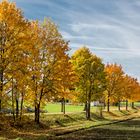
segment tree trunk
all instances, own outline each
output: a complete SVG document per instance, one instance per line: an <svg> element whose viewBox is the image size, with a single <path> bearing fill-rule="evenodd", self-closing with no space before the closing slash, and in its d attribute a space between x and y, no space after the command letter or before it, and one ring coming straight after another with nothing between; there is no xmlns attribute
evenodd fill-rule
<svg viewBox="0 0 140 140"><path fill-rule="evenodd" d="M104 100L103 106L104 104L104 110L106 107L105 101Z"/></svg>
<svg viewBox="0 0 140 140"><path fill-rule="evenodd" d="M64 115L65 113L65 98L63 96L61 103L61 113L62 111Z"/></svg>
<svg viewBox="0 0 140 140"><path fill-rule="evenodd" d="M104 103L100 101L99 104L99 111L100 117L103 117L103 111L102 113L103 109L103 105Z"/></svg>
<svg viewBox="0 0 140 140"><path fill-rule="evenodd" d="M84 108L83 112L84 111L88 110L87 109L87 103L86 101Z"/></svg>
<svg viewBox="0 0 140 140"><path fill-rule="evenodd" d="M121 110L120 107L120 101L118 101L118 110L120 111Z"/></svg>
<svg viewBox="0 0 140 140"><path fill-rule="evenodd" d="M90 109L91 97L91 92L89 92L88 96L87 100L88 98L87 102L87 106L86 115L87 120L90 120L91 118L90 113Z"/></svg>
<svg viewBox="0 0 140 140"><path fill-rule="evenodd" d="M64 98L62 98L61 101L61 112L64 112Z"/></svg>
<svg viewBox="0 0 140 140"><path fill-rule="evenodd" d="M65 98L64 101L64 105L63 114L65 114Z"/></svg>
<svg viewBox="0 0 140 140"><path fill-rule="evenodd" d="M132 107L134 110L134 102L132 102Z"/></svg>
<svg viewBox="0 0 140 140"><path fill-rule="evenodd" d="M0 112L2 108L2 98L3 86L3 70L1 70L0 75Z"/></svg>
<svg viewBox="0 0 140 140"><path fill-rule="evenodd" d="M0 98L0 112L2 108L1 107L2 105L1 100Z"/></svg>
<svg viewBox="0 0 140 140"><path fill-rule="evenodd" d="M126 110L128 110L128 100L126 100Z"/></svg>
<svg viewBox="0 0 140 140"><path fill-rule="evenodd" d="M107 108L107 112L110 112L110 96L108 95Z"/></svg>
<svg viewBox="0 0 140 140"><path fill-rule="evenodd" d="M38 124L40 124L40 104L38 102L35 106L35 122Z"/></svg>
<svg viewBox="0 0 140 140"><path fill-rule="evenodd" d="M16 118L18 118L19 114L19 102L17 98L16 99Z"/></svg>
<svg viewBox="0 0 140 140"><path fill-rule="evenodd" d="M15 122L15 110L14 107L15 109L14 104L14 88L13 77L12 79L12 109L13 119Z"/></svg>
<svg viewBox="0 0 140 140"><path fill-rule="evenodd" d="M23 96L24 96L23 93L24 95L23 91L21 94L22 94L21 102L20 111L20 121L22 117L23 107L23 99L24 101Z"/></svg>
<svg viewBox="0 0 140 140"><path fill-rule="evenodd" d="M37 122L37 105L35 103L35 122Z"/></svg>
<svg viewBox="0 0 140 140"><path fill-rule="evenodd" d="M43 95L43 87L41 90L41 94L39 100L39 101L38 103L36 99L35 101L35 122L38 124L40 124L40 106ZM37 95L36 98L37 99Z"/></svg>
<svg viewBox="0 0 140 140"><path fill-rule="evenodd" d="M90 102L89 100L87 104L86 117L89 121L90 119Z"/></svg>
<svg viewBox="0 0 140 140"><path fill-rule="evenodd" d="M37 116L38 114L37 119L37 124L41 123L40 122L40 105L38 103L37 112Z"/></svg>

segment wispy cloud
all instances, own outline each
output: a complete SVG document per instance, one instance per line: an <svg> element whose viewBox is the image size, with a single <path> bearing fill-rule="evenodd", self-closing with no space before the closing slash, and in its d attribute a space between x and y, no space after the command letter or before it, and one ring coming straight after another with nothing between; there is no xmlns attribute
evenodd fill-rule
<svg viewBox="0 0 140 140"><path fill-rule="evenodd" d="M50 17L58 24L62 34L66 40L70 40L70 45L72 49L71 54L82 45L86 45L90 48L92 52L98 55L103 58L104 62L115 62L119 63L123 65L126 72L133 75L140 77L139 68L140 70L140 65L138 60L140 59L140 16L140 1L138 0L78 0L39 0L41 1L35 0L34 1L28 0L10 0L12 1L16 1L19 7L23 8L26 17L32 19L37 19L42 20L45 16Z"/></svg>

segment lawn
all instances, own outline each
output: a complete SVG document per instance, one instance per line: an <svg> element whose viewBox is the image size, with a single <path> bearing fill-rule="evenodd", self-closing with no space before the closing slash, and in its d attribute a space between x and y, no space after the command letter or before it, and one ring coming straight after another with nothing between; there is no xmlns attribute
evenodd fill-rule
<svg viewBox="0 0 140 140"><path fill-rule="evenodd" d="M57 113L61 112L61 103L49 103L45 106L45 110L49 111L47 112L50 113ZM74 105L66 104L65 108L66 112L82 112L84 108L84 106L82 105ZM96 107L91 107L92 112L93 111L96 111L97 107L95 106Z"/></svg>
<svg viewBox="0 0 140 140"><path fill-rule="evenodd" d="M134 106L139 107L140 107L140 102L134 102ZM121 106L125 106L126 104L126 102L121 102ZM128 102L128 106L131 107L132 103L131 105L131 102Z"/></svg>
<svg viewBox="0 0 140 140"><path fill-rule="evenodd" d="M95 126L102 125L115 122L115 121L127 119L133 117L130 115L132 115L139 111L137 110L132 110L126 111L124 110L120 112L116 110L112 110L112 112L109 112L103 111L103 118L102 116L101 118L96 109L96 112L92 112L91 115L91 120L86 120L84 112L81 112L77 113L77 112L70 114L62 115L64 114L54 114L42 113L41 116L41 123L40 125L36 125L34 122L34 118L33 115L25 115L21 123L16 124L12 123L12 119L11 116L6 116L2 118L0 118L1 122L0 123L0 137L2 138L6 138L13 139L19 137L26 140L27 139L31 140L34 139L42 140L45 139L54 139L58 136L60 136L69 133L74 132L78 130L85 129ZM6 121L4 125L4 121L8 119L9 123Z"/></svg>
<svg viewBox="0 0 140 140"><path fill-rule="evenodd" d="M47 110L49 114L50 113L60 113L61 111L61 103L49 103L45 106L44 110ZM76 105L66 104L65 109L66 107L66 112L82 112L84 108L84 105ZM98 110L99 110L97 106L91 106L91 111L94 112L98 112ZM118 107L116 106L110 106L110 110L118 110ZM124 109L125 109L125 102L122 102L121 108ZM140 105L140 103L138 102L136 102L135 105L138 106ZM107 108L103 109L106 110L107 110ZM131 108L132 107L128 108L131 109Z"/></svg>
<svg viewBox="0 0 140 140"><path fill-rule="evenodd" d="M54 139L59 139L63 140L63 139L80 140L86 139L103 140L139 140L140 138L140 117L134 119L132 119L125 121L112 124L108 125L104 125L96 127L91 128L86 130L83 130L69 134L57 137Z"/></svg>

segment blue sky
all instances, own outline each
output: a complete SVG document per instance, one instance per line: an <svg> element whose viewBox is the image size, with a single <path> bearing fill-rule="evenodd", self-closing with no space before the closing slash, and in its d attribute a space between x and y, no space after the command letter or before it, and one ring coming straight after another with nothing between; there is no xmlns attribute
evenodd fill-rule
<svg viewBox="0 0 140 140"><path fill-rule="evenodd" d="M86 45L90 48L91 51L102 58L105 63L109 62L111 63L115 62L121 64L123 67L125 72L132 76L137 77L140 81L140 0L10 0L16 2L18 7L19 7L23 10L26 17L30 19L34 19L43 20L44 17L48 17L52 19L58 25L61 32L63 36L66 40L70 40L70 47L72 48L71 53L72 53L81 46Z"/></svg>

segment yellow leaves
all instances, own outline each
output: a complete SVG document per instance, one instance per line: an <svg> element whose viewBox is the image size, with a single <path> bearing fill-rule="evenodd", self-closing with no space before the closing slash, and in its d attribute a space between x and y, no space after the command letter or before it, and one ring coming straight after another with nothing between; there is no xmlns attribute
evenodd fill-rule
<svg viewBox="0 0 140 140"><path fill-rule="evenodd" d="M112 94L113 96L111 100L113 101L117 98L128 98L126 94L122 94L123 89L127 89L127 94L131 100L135 100L140 98L137 93L140 91L139 85L136 80L129 77L125 77L121 66L116 64L109 64L104 68L104 64L102 63L102 59L92 54L88 48L84 47L80 48L75 52L70 60L67 52L70 50L68 42L64 40L55 23L49 19L44 19L43 24L38 21L29 21L25 19L20 9L16 7L15 3L8 2L7 0L3 0L0 4L0 37L2 37L2 48L0 51L1 60L0 58L0 67L4 73L4 78L9 80L12 76L18 84L18 88L21 90L26 89L29 94L32 98L32 102L34 99L39 100L47 100L51 96L55 97L59 96L67 98L76 98L72 95L74 94L74 89L77 88L79 93L78 94L82 99L86 99L85 96L89 93L93 93L91 94L102 92L105 81L105 76L107 83L107 89L105 94L107 98L108 93ZM10 88L5 86L6 90ZM132 92L133 92L133 96L130 96Z"/></svg>
<svg viewBox="0 0 140 140"><path fill-rule="evenodd" d="M140 99L137 95L140 95L138 94L140 90L140 86L137 80L137 79L132 78L131 76L125 75L124 74L124 73L121 66L116 64L108 64L105 68L107 83L107 88L106 97L109 98L107 97L109 94L110 100L112 100L114 102L124 100L134 100L136 101Z"/></svg>
<svg viewBox="0 0 140 140"><path fill-rule="evenodd" d="M107 64L106 69L105 67L105 72L107 72L109 76L110 73L110 76L121 75L123 75L124 72L123 71L121 65L113 64Z"/></svg>
<svg viewBox="0 0 140 140"><path fill-rule="evenodd" d="M30 33L29 33L31 40L29 47L29 61L28 65L29 69L29 74L31 78L30 80L31 80L29 85L30 89L34 92L31 92L36 100L40 100L40 98L45 99L51 98L50 97L50 92L56 93L54 92L57 92L53 90L57 90L58 93L62 93L67 94L67 92L62 92L62 89L66 88L66 90L68 90L70 83L70 77L69 70L71 70L71 66L70 65L68 56L66 53L67 50L69 50L68 43L64 41L62 37L58 31L57 26L51 21L47 19L43 24L44 25L41 24L37 21L32 21L29 28L30 29ZM64 94L58 94L62 96ZM53 96L59 96L57 95L53 94L55 95ZM43 91L43 93L40 92ZM37 96L34 95L37 94Z"/></svg>
<svg viewBox="0 0 140 140"><path fill-rule="evenodd" d="M92 98L96 98L95 92L96 93L99 95L100 92L104 90L103 88L105 76L104 71L104 66L101 59L95 55L90 52L88 48L84 47L82 47L73 54L71 61L73 65L73 69L75 70L77 77L78 75L78 80L76 84L76 86L79 93L80 91L80 96L78 93L78 99L79 97L82 102L86 102L88 98L90 101L94 99Z"/></svg>
<svg viewBox="0 0 140 140"><path fill-rule="evenodd" d="M106 96L109 96L110 100L114 101L115 100L120 100L122 98L123 86L122 82L123 80L124 73L122 69L121 65L113 64L107 64L105 68L106 75L107 87L107 91L106 95L107 94Z"/></svg>
<svg viewBox="0 0 140 140"><path fill-rule="evenodd" d="M5 92L9 91L8 92L12 89L16 90L17 91L13 93L16 95L19 95L19 92L22 93L22 91L26 89L28 79L29 79L27 75L27 71L29 63L27 56L30 53L25 53L28 49L29 44L31 43L30 40L30 34L27 32L30 32L30 25L28 21L23 17L22 12L21 10L16 7L15 3L10 3L9 1L3 0L0 4L0 38L1 38L0 42L1 46L0 55L0 69L1 67L0 75L4 76L2 78L1 76L3 82L1 84ZM16 84L16 87L11 86L12 84L11 77L14 81L14 84Z"/></svg>
<svg viewBox="0 0 140 140"><path fill-rule="evenodd" d="M105 71L107 75L106 76L107 81L109 81L108 85L109 84L112 84L109 86L113 86L109 88L114 88L117 84L121 82L124 72L123 73L122 67L116 64L107 64L106 68L105 66Z"/></svg>
<svg viewBox="0 0 140 140"><path fill-rule="evenodd" d="M1 12L0 20L5 21L8 25L12 25L13 23L17 23L17 25L20 20L18 19L22 19L22 15L21 10L16 8L15 3L11 3L7 1L6 2L5 0L1 2L0 5L0 14Z"/></svg>
<svg viewBox="0 0 140 140"><path fill-rule="evenodd" d="M140 86L137 80L137 79L130 77L132 76L125 75L124 78L124 82L123 80L124 86L124 99L127 99L135 101L139 101L140 99L139 93L140 91Z"/></svg>

